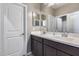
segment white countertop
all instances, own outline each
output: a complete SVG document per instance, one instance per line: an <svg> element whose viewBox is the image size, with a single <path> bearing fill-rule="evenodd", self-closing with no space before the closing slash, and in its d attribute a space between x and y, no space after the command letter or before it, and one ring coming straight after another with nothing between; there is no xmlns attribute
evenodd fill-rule
<svg viewBox="0 0 79 59"><path fill-rule="evenodd" d="M60 33L58 33L55 35L52 34L54 33L49 33L49 32L45 34L41 34L41 32L31 32L31 34L39 37L45 38L49 40L58 42L62 43L76 47L79 47L79 37L74 37L70 36L66 37L62 37Z"/></svg>

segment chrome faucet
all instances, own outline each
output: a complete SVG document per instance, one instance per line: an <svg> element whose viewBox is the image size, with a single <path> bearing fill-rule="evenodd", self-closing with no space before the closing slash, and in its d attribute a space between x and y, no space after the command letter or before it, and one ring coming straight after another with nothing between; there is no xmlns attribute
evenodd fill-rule
<svg viewBox="0 0 79 59"><path fill-rule="evenodd" d="M63 37L68 37L67 33L63 33L62 36Z"/></svg>
<svg viewBox="0 0 79 59"><path fill-rule="evenodd" d="M55 32L53 32L53 35L55 35Z"/></svg>

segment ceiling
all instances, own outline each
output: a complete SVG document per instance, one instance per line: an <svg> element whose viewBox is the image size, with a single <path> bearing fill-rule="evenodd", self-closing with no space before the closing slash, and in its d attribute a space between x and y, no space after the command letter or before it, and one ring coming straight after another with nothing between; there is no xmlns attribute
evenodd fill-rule
<svg viewBox="0 0 79 59"><path fill-rule="evenodd" d="M68 3L50 3L52 4L48 3L43 4L47 7L52 7L54 9L59 8L67 4Z"/></svg>

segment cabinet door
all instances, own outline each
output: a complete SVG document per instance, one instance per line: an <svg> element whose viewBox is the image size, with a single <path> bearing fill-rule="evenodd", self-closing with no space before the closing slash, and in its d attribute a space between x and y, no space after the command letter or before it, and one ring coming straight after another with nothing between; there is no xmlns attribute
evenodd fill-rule
<svg viewBox="0 0 79 59"><path fill-rule="evenodd" d="M31 47L32 53L33 55L37 55L37 51L38 53L37 48L37 41L33 40L32 41Z"/></svg>
<svg viewBox="0 0 79 59"><path fill-rule="evenodd" d="M69 55L63 52L59 51L57 51L57 56L69 56Z"/></svg>
<svg viewBox="0 0 79 59"><path fill-rule="evenodd" d="M33 55L38 56L42 56L42 43L39 42L35 40L32 40L32 49L31 47Z"/></svg>
<svg viewBox="0 0 79 59"><path fill-rule="evenodd" d="M60 43L57 43L57 49L58 49L65 52L70 55L73 56L79 56L79 48L72 46Z"/></svg>
<svg viewBox="0 0 79 59"><path fill-rule="evenodd" d="M42 44L43 43L37 42L37 56L42 56L43 55Z"/></svg>
<svg viewBox="0 0 79 59"><path fill-rule="evenodd" d="M44 46L44 55L47 56L56 56L56 49L53 48L49 46L45 45Z"/></svg>

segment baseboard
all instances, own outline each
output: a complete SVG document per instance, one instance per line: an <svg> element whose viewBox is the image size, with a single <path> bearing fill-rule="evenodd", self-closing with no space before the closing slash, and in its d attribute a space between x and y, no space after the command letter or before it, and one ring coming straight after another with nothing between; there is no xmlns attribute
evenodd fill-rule
<svg viewBox="0 0 79 59"><path fill-rule="evenodd" d="M27 53L27 56L31 55L33 53L31 51Z"/></svg>

